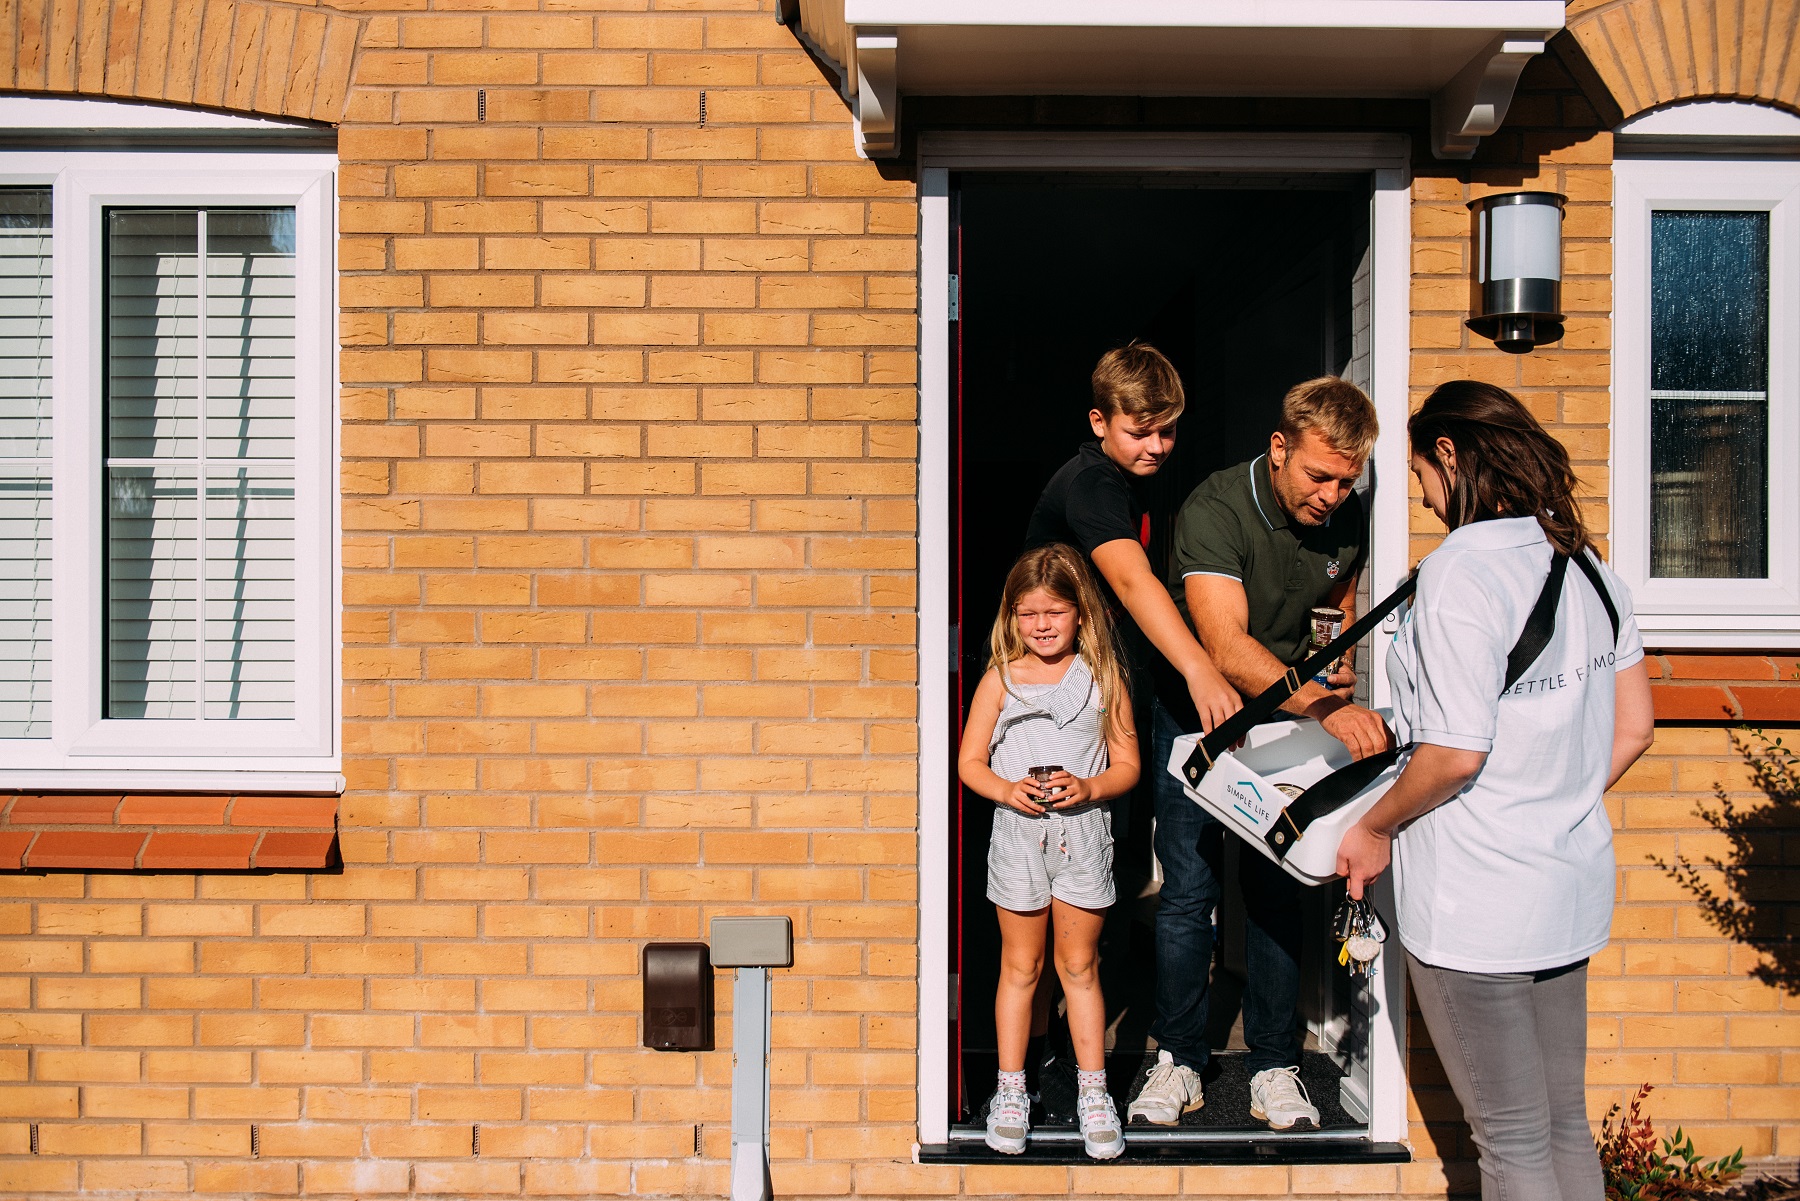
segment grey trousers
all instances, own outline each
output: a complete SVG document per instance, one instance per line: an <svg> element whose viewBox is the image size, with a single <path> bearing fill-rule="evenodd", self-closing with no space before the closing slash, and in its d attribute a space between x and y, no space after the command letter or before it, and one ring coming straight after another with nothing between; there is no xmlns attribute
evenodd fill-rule
<svg viewBox="0 0 1800 1201"><path fill-rule="evenodd" d="M1602 1201L1604 1191L1599 1161L1586 1115L1585 1084L1587 961L1543 972L1480 975L1425 965L1409 953L1406 960L1428 1029L1478 1147L1483 1201Z"/></svg>

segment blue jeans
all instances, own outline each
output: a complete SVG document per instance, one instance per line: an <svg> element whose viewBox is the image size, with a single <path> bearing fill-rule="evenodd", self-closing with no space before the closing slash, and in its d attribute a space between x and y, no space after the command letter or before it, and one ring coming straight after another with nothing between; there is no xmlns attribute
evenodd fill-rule
<svg viewBox="0 0 1800 1201"><path fill-rule="evenodd" d="M1153 703L1149 762L1156 823L1154 848L1164 876L1156 919L1157 1015L1150 1036L1179 1063L1198 1072L1206 1067L1210 1053L1206 1032L1214 938L1213 915L1221 896L1223 826L1189 798L1166 767L1180 728L1160 703ZM1246 984L1243 1000L1244 1029L1250 1073L1299 1064L1302 1040L1297 1021L1301 927L1300 884L1260 854L1247 848L1240 857L1240 877L1246 912Z"/></svg>

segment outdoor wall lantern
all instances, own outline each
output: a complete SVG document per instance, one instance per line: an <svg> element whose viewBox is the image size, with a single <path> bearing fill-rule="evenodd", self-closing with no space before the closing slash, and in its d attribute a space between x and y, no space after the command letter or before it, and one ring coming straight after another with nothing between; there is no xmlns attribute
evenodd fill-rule
<svg viewBox="0 0 1800 1201"><path fill-rule="evenodd" d="M1538 344L1558 341L1564 333L1560 299L1562 268L1561 227L1566 196L1552 192L1522 191L1487 196L1469 203L1473 218L1475 269L1471 290L1471 316L1466 323L1471 330L1494 341L1499 348L1510 353L1526 353Z"/></svg>

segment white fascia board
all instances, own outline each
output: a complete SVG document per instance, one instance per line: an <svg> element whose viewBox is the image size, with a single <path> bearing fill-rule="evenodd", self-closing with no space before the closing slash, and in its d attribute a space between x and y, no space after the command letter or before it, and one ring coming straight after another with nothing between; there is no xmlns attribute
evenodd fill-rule
<svg viewBox="0 0 1800 1201"><path fill-rule="evenodd" d="M1562 0L1114 0L1100 5L1091 0L845 0L845 23L852 26L994 26L1160 28L1484 29L1497 31L1525 29L1560 30L1566 23Z"/></svg>

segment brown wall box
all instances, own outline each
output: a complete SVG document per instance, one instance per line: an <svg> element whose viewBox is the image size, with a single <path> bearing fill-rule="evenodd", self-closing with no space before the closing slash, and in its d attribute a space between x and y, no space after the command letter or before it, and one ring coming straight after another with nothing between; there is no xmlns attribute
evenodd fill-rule
<svg viewBox="0 0 1800 1201"><path fill-rule="evenodd" d="M707 1051L714 1047L713 972L706 943L649 943L643 947L642 958L644 1046L656 1050Z"/></svg>

